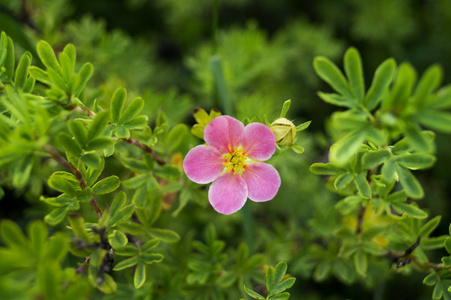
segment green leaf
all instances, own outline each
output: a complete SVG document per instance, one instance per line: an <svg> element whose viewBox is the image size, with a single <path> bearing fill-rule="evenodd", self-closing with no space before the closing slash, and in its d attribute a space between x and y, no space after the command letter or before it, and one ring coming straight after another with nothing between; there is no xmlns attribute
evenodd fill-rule
<svg viewBox="0 0 451 300"><path fill-rule="evenodd" d="M443 75L443 71L439 65L433 65L426 70L423 75L419 82L415 91L413 101L414 105L421 105L425 103L429 95L436 89L440 86L442 79Z"/></svg>
<svg viewBox="0 0 451 300"><path fill-rule="evenodd" d="M371 189L369 184L367 180L366 179L366 172L362 172L356 177L355 178L355 183L360 195L361 196L366 199L370 199L372 194L371 193Z"/></svg>
<svg viewBox="0 0 451 300"><path fill-rule="evenodd" d="M91 140L94 138L99 136L104 133L109 121L109 112L99 112L95 117L89 128L88 133L88 139Z"/></svg>
<svg viewBox="0 0 451 300"><path fill-rule="evenodd" d="M25 236L19 226L15 223L14 222L7 219L3 219L0 224L0 232L3 242L10 247L23 248L27 249L29 247L28 242Z"/></svg>
<svg viewBox="0 0 451 300"><path fill-rule="evenodd" d="M259 300L265 300L265 298L256 292L252 290L248 289L244 284L244 289L247 294L252 297Z"/></svg>
<svg viewBox="0 0 451 300"><path fill-rule="evenodd" d="M384 164L381 169L381 174L384 180L390 183L394 181L395 180L396 168L397 164L396 164L394 159L388 159Z"/></svg>
<svg viewBox="0 0 451 300"><path fill-rule="evenodd" d="M60 233L57 233L51 237L48 243L47 251L45 257L47 260L51 260L59 262L63 261L67 254L69 249L69 241L68 237L64 234Z"/></svg>
<svg viewBox="0 0 451 300"><path fill-rule="evenodd" d="M96 183L92 188L92 193L95 195L101 195L110 193L117 189L120 185L120 179L116 176L112 176L105 178Z"/></svg>
<svg viewBox="0 0 451 300"><path fill-rule="evenodd" d="M110 147L114 145L115 143L115 141L109 137L99 137L92 139L87 145L85 148L86 151L96 151L105 149Z"/></svg>
<svg viewBox="0 0 451 300"><path fill-rule="evenodd" d="M147 202L147 189L145 185L143 185L136 190L133 196L132 201L138 209L139 208L146 206Z"/></svg>
<svg viewBox="0 0 451 300"><path fill-rule="evenodd" d="M178 167L171 165L165 165L161 167L156 167L153 172L155 176L165 179L172 180L170 179L174 180L178 179L180 176L180 170Z"/></svg>
<svg viewBox="0 0 451 300"><path fill-rule="evenodd" d="M12 168L12 183L14 187L18 187L19 188L25 186L28 182L33 165L34 161L34 157L33 153L28 155L22 156L21 158L16 161Z"/></svg>
<svg viewBox="0 0 451 300"><path fill-rule="evenodd" d="M142 98L138 97L133 100L132 101L123 112L120 118L119 119L118 124L125 124L132 120L136 115L140 112L144 105L144 102Z"/></svg>
<svg viewBox="0 0 451 300"><path fill-rule="evenodd" d="M446 240L448 237L449 236L441 235L443 236L434 237L430 237L426 239L425 239L421 242L422 248L421 246L422 250L429 250L442 249Z"/></svg>
<svg viewBox="0 0 451 300"><path fill-rule="evenodd" d="M58 143L66 152L67 153L77 157L81 154L82 150L78 143L73 140L69 135L63 132L62 132L58 135L57 139Z"/></svg>
<svg viewBox="0 0 451 300"><path fill-rule="evenodd" d="M422 110L415 115L415 120L416 120L426 127L439 131L447 133L451 133L451 113L446 112L442 111L432 110Z"/></svg>
<svg viewBox="0 0 451 300"><path fill-rule="evenodd" d="M430 152L431 148L425 136L421 134L420 127L414 124L407 124L405 129L406 139L409 145L415 149L420 152Z"/></svg>
<svg viewBox="0 0 451 300"><path fill-rule="evenodd" d="M344 76L337 66L327 58L323 57L315 57L314 62L314 68L317 74L332 87L341 94L345 96L349 96L350 92L348 88L348 85Z"/></svg>
<svg viewBox="0 0 451 300"><path fill-rule="evenodd" d="M328 93L318 92L318 96L323 100L326 102L336 106L352 108L356 106L355 102L354 102L348 97L332 93Z"/></svg>
<svg viewBox="0 0 451 300"><path fill-rule="evenodd" d="M286 290L292 287L294 284L296 280L295 278L291 277L289 278L288 278L283 281L275 286L275 287L272 291L273 294L277 294L281 293ZM274 297L270 298L273 299L274 299Z"/></svg>
<svg viewBox="0 0 451 300"><path fill-rule="evenodd" d="M403 187L404 188L407 195L415 199L423 198L424 194L424 193L423 189L421 185L418 181L412 174L409 170L399 165L397 165L396 170L399 177L400 182Z"/></svg>
<svg viewBox="0 0 451 300"><path fill-rule="evenodd" d="M149 176L152 176L148 174L142 174L128 179L123 182L123 184L126 188L131 189L136 189L144 185L149 180Z"/></svg>
<svg viewBox="0 0 451 300"><path fill-rule="evenodd" d="M430 98L430 102L427 104L427 108L440 110L445 109L451 107L451 85L447 85L439 90L434 96Z"/></svg>
<svg viewBox="0 0 451 300"><path fill-rule="evenodd" d="M337 190L341 190L343 189L350 183L354 180L354 174L349 173L345 173L340 175L339 175L334 182L334 186Z"/></svg>
<svg viewBox="0 0 451 300"><path fill-rule="evenodd" d="M39 68L34 66L30 66L28 69L28 72L37 80L41 82L50 86L54 85L53 84L50 80L46 72Z"/></svg>
<svg viewBox="0 0 451 300"><path fill-rule="evenodd" d="M432 295L432 299L441 299L443 295L443 284L441 280L438 280L434 288Z"/></svg>
<svg viewBox="0 0 451 300"><path fill-rule="evenodd" d="M79 183L77 179L73 174L63 171L59 171L55 172L49 177L48 182L49 186L58 191L66 193L70 195L73 195L77 189L82 189L79 187Z"/></svg>
<svg viewBox="0 0 451 300"><path fill-rule="evenodd" d="M116 214L124 205L126 201L126 194L122 191L115 196L115 197L112 203L109 211L112 216Z"/></svg>
<svg viewBox="0 0 451 300"><path fill-rule="evenodd" d="M66 206L64 207L60 207L53 210L48 214L44 217L45 222L51 225L55 225L61 222L66 216L68 212L68 207Z"/></svg>
<svg viewBox="0 0 451 300"><path fill-rule="evenodd" d="M362 160L363 167L366 169L371 169L381 164L390 156L390 152L389 151L385 149L380 149L382 150L368 152L363 155Z"/></svg>
<svg viewBox="0 0 451 300"><path fill-rule="evenodd" d="M427 218L428 214L422 210L415 206L411 204L401 203L392 203L392 208L396 210L399 213L405 213L409 216L415 218L422 219Z"/></svg>
<svg viewBox="0 0 451 300"><path fill-rule="evenodd" d="M77 76L76 82L75 83L72 88L73 94L77 98L81 93L85 87L88 80L89 80L93 73L93 65L90 63L85 63L80 70Z"/></svg>
<svg viewBox="0 0 451 300"><path fill-rule="evenodd" d="M127 245L128 241L128 240L125 234L122 232L118 230L113 230L113 232L108 235L108 240L113 249L119 249Z"/></svg>
<svg viewBox="0 0 451 300"><path fill-rule="evenodd" d="M445 241L445 243L444 244L446 249L448 253L451 253L451 237L448 237Z"/></svg>
<svg viewBox="0 0 451 300"><path fill-rule="evenodd" d="M85 173L82 170L83 176L84 178L87 186L92 186L97 180L101 174L103 170L105 165L105 161L103 157L100 157L100 166L99 164L98 168L88 168Z"/></svg>
<svg viewBox="0 0 451 300"><path fill-rule="evenodd" d="M22 56L18 64L16 71L15 70L14 85L16 90L21 89L23 89L24 86L27 78L28 72L28 67L30 66L31 62L31 53L29 52L25 52Z"/></svg>
<svg viewBox="0 0 451 300"><path fill-rule="evenodd" d="M290 107L291 103L291 99L287 100L286 100L283 105L280 116L280 118L285 118L286 115Z"/></svg>
<svg viewBox="0 0 451 300"><path fill-rule="evenodd" d="M111 216L108 222L108 227L110 227L110 228L119 223L130 218L134 211L134 205L132 204L130 204L125 206L113 214Z"/></svg>
<svg viewBox="0 0 451 300"><path fill-rule="evenodd" d="M321 163L315 163L310 166L310 171L316 174L323 175L337 175L341 174L345 172L345 170L333 164L329 163L325 164Z"/></svg>
<svg viewBox="0 0 451 300"><path fill-rule="evenodd" d="M137 289L141 288L144 284L146 279L146 267L144 263L143 262L139 262L135 271L134 278L134 287Z"/></svg>
<svg viewBox="0 0 451 300"><path fill-rule="evenodd" d="M133 256L118 263L114 266L113 270L115 271L119 271L124 269L129 268L137 264L140 259L139 256Z"/></svg>
<svg viewBox="0 0 451 300"><path fill-rule="evenodd" d="M324 281L328 276L331 270L331 265L329 261L321 261L317 266L313 274L313 277L315 281Z"/></svg>
<svg viewBox="0 0 451 300"><path fill-rule="evenodd" d="M5 81L12 82L13 80L14 68L15 64L14 49L14 45L12 39L9 37L7 37L7 41L6 58L4 62L4 67L6 70L5 74L7 80Z"/></svg>
<svg viewBox="0 0 451 300"><path fill-rule="evenodd" d="M276 285L280 282L285 275L285 274L287 270L287 266L286 262L282 261L277 264L274 270L274 281Z"/></svg>
<svg viewBox="0 0 451 300"><path fill-rule="evenodd" d="M60 74L56 71L52 69L47 69L47 74L49 78L54 85L67 93L70 92L69 88L67 84L63 79Z"/></svg>
<svg viewBox="0 0 451 300"><path fill-rule="evenodd" d="M268 267L267 271L266 272L266 283L267 291L270 293L272 290L275 284L277 283L275 279L274 269L272 267Z"/></svg>
<svg viewBox="0 0 451 300"><path fill-rule="evenodd" d="M188 127L184 124L177 124L177 125L173 127L171 131L169 133L166 140L166 145L168 146L168 150L170 153L174 152L181 143L185 140L189 133Z"/></svg>
<svg viewBox="0 0 451 300"><path fill-rule="evenodd" d="M164 258L164 256L158 253L144 253L142 254L142 258L144 262L144 263L148 264L157 263L161 262Z"/></svg>
<svg viewBox="0 0 451 300"><path fill-rule="evenodd" d="M81 238L89 243L93 242L87 231L85 226L85 222L82 216L78 214L72 214L68 216L69 223L71 228L74 233L74 235Z"/></svg>
<svg viewBox="0 0 451 300"><path fill-rule="evenodd" d="M95 168L93 169L99 168L99 167L101 164L101 160L99 156L97 154L93 153L85 153L81 158L82 161L90 168Z"/></svg>
<svg viewBox="0 0 451 300"><path fill-rule="evenodd" d="M396 62L391 58L385 61L376 69L374 77L371 85L365 98L364 102L369 110L374 109L380 101L384 94L387 90L393 78L395 72L396 66Z"/></svg>
<svg viewBox="0 0 451 300"><path fill-rule="evenodd" d="M278 294L274 296L271 297L270 300L285 300L289 299L290 295L288 292L285 292L281 294Z"/></svg>
<svg viewBox="0 0 451 300"><path fill-rule="evenodd" d="M74 78L74 67L75 67L70 57L63 51L58 54L59 61L62 69L62 74L63 80L69 85L67 86L72 86ZM69 94L72 91L68 90Z"/></svg>
<svg viewBox="0 0 451 300"><path fill-rule="evenodd" d="M342 138L336 143L331 146L329 156L331 162L340 165L347 163L350 158L357 153L365 139L366 133L365 129L351 132Z"/></svg>
<svg viewBox="0 0 451 300"><path fill-rule="evenodd" d="M58 297L59 287L58 289L59 284L57 276L59 275L60 268L57 263L51 262L47 262L45 267L37 267L37 282L40 290L43 292L45 299L56 299L60 297Z"/></svg>
<svg viewBox="0 0 451 300"><path fill-rule="evenodd" d="M362 276L362 277L366 277L367 270L368 266L368 260L367 255L362 251L360 250L356 252L354 256L354 262L355 268L358 274Z"/></svg>
<svg viewBox="0 0 451 300"><path fill-rule="evenodd" d="M141 246L141 250L142 252L146 252L154 248L159 245L160 241L159 239L150 239L152 240L148 240L145 244Z"/></svg>
<svg viewBox="0 0 451 300"><path fill-rule="evenodd" d="M434 286L436 284L437 280L437 274L434 272L433 272L429 274L423 279L423 284L430 286Z"/></svg>
<svg viewBox="0 0 451 300"><path fill-rule="evenodd" d="M111 110L112 122L117 124L120 118L127 94L126 89L121 87L121 88L116 89L112 97L111 106Z"/></svg>
<svg viewBox="0 0 451 300"><path fill-rule="evenodd" d="M121 125L117 125L119 126L116 126L116 137L122 139L126 138L125 139L130 137L130 130L127 128Z"/></svg>
<svg viewBox="0 0 451 300"><path fill-rule="evenodd" d="M132 245L128 245L120 249L115 250L115 254L122 256L133 256L139 254L139 250L135 245L131 246Z"/></svg>
<svg viewBox="0 0 451 300"><path fill-rule="evenodd" d="M41 258L44 247L45 248L48 236L48 231L46 225L40 220L36 220L31 223L28 227L28 235L31 241L31 246L35 255L38 259L38 260Z"/></svg>
<svg viewBox="0 0 451 300"><path fill-rule="evenodd" d="M309 121L305 122L297 126L296 127L296 131L302 131L308 128L312 121Z"/></svg>
<svg viewBox="0 0 451 300"><path fill-rule="evenodd" d="M217 278L216 284L222 286L220 287L228 288L232 286L232 284L236 282L238 275L236 272L232 271L226 271L222 273L218 279Z"/></svg>
<svg viewBox="0 0 451 300"><path fill-rule="evenodd" d="M130 130L135 129L142 129L146 127L147 126L148 118L148 117L144 115L140 115L133 118L133 119L126 124L123 125L123 127Z"/></svg>
<svg viewBox="0 0 451 300"><path fill-rule="evenodd" d="M361 60L359 52L354 48L349 48L346 52L344 58L344 66L345 70L349 83L351 89L358 102L362 102L363 100L365 87L364 86L363 76L363 72Z"/></svg>
<svg viewBox="0 0 451 300"><path fill-rule="evenodd" d="M298 145L290 145L292 146L288 146L296 153L299 154L303 154L305 150L304 148Z"/></svg>
<svg viewBox="0 0 451 300"><path fill-rule="evenodd" d="M399 68L397 74L396 79L388 97L384 98L382 105L383 108L391 107L395 107L397 109L403 109L409 98L416 80L416 73L414 69L410 64L406 63L402 63Z"/></svg>
<svg viewBox="0 0 451 300"><path fill-rule="evenodd" d="M50 44L43 40L42 40L38 42L37 47L38 54L40 58L43 63L48 69L52 69L59 73L60 74L62 74L62 70L57 60L54 52L52 46L51 48Z"/></svg>
<svg viewBox="0 0 451 300"><path fill-rule="evenodd" d="M149 234L153 237L161 240L167 243L174 243L179 241L180 240L180 236L175 232L171 230L165 229L152 228L150 229L149 230Z"/></svg>
<svg viewBox="0 0 451 300"><path fill-rule="evenodd" d="M423 153L414 153L412 154L408 153L406 154L400 155L396 157L396 162L397 160L398 164L406 168L413 169L422 169L430 167L433 165L436 159L434 155Z"/></svg>
<svg viewBox="0 0 451 300"><path fill-rule="evenodd" d="M101 285L96 287L101 291L101 292L108 295L110 294L114 294L117 288L117 285L113 278L108 274L103 274L103 281Z"/></svg>
<svg viewBox="0 0 451 300"><path fill-rule="evenodd" d="M77 142L80 146L80 147L84 148L88 141L88 132L85 126L83 121L79 120L70 120L68 123L69 130L74 137Z"/></svg>

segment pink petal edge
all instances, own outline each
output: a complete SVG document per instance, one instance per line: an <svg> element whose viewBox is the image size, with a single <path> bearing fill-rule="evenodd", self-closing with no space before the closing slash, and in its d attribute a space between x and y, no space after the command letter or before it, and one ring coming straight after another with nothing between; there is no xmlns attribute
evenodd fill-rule
<svg viewBox="0 0 451 300"><path fill-rule="evenodd" d="M209 189L208 195L210 203L217 212L228 215L236 212L241 209L244 205L246 201L248 194L248 190L245 181L238 174L234 174L231 172L229 173L225 173L212 183Z"/></svg>
<svg viewBox="0 0 451 300"><path fill-rule="evenodd" d="M208 145L214 147L220 151L218 152L225 153L229 152L229 145L233 148L238 147L241 142L241 137L244 130L244 126L241 122L236 119L229 116L223 116L215 117L205 128L204 133L204 139Z"/></svg>
<svg viewBox="0 0 451 300"><path fill-rule="evenodd" d="M251 158L260 161L264 161L269 159L274 153L276 149L276 144L275 137L272 131L266 125L259 123L250 123L244 128L244 132L242 138L242 145L245 153Z"/></svg>
<svg viewBox="0 0 451 300"><path fill-rule="evenodd" d="M257 162L258 163L253 163L248 166L243 173L243 178L246 183L248 190L248 197L252 200L256 202L261 202L270 200L274 198L277 193L279 188L281 184L281 180L277 170L270 164Z"/></svg>
<svg viewBox="0 0 451 300"><path fill-rule="evenodd" d="M204 184L209 183L215 180L220 175L224 168L223 162L225 161L224 157L219 152L216 148L209 146L204 145L200 145L191 149L185 157L183 164L183 168L188 178L193 181L200 184Z"/></svg>

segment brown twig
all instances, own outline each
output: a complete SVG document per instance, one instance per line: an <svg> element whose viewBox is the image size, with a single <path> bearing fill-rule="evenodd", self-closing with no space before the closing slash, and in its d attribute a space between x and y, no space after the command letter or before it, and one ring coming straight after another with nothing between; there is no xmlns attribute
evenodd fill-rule
<svg viewBox="0 0 451 300"><path fill-rule="evenodd" d="M366 207L361 204L360 205L357 216L357 220L356 233L359 234L362 232L362 228L364 215L366 210Z"/></svg>
<svg viewBox="0 0 451 300"><path fill-rule="evenodd" d="M68 161L62 156L52 147L49 145L45 145L44 148L54 159L63 165L72 172L77 179L79 183L81 188L83 189L87 188L87 185L83 178L82 173L76 168ZM90 202L90 203L94 208L98 217L101 218L102 216L102 212L98 205L98 204L93 194L91 192L91 196L92 198Z"/></svg>
<svg viewBox="0 0 451 300"><path fill-rule="evenodd" d="M154 152L154 150L148 146L139 142L132 138L124 138L122 140L128 143L136 146L151 154L152 156L159 165L162 166L166 164L166 162Z"/></svg>

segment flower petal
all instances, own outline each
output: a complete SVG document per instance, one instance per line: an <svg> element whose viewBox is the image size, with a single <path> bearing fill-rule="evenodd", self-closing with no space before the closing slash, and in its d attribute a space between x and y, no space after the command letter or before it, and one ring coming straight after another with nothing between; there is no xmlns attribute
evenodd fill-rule
<svg viewBox="0 0 451 300"><path fill-rule="evenodd" d="M243 173L243 178L246 183L249 192L248 197L252 200L256 202L261 202L271 200L276 195L281 184L281 180L277 170L270 164L257 162L258 163L253 163L246 167L245 171Z"/></svg>
<svg viewBox="0 0 451 300"><path fill-rule="evenodd" d="M274 135L270 128L263 124L259 123L249 123L244 129L242 140L242 144L244 151L249 157L260 161L264 161L270 158L274 153L276 149L276 143Z"/></svg>
<svg viewBox="0 0 451 300"><path fill-rule="evenodd" d="M244 125L239 121L229 116L220 116L215 118L205 127L204 134L204 139L209 146L213 146L220 151L218 152L225 153L229 152L229 146L233 147L238 147L241 142L241 137L244 129Z"/></svg>
<svg viewBox="0 0 451 300"><path fill-rule="evenodd" d="M210 187L208 195L210 203L217 212L228 215L234 213L243 207L246 201L248 194L248 190L245 181L238 174L234 174L231 172L229 173L225 173L212 183Z"/></svg>
<svg viewBox="0 0 451 300"><path fill-rule="evenodd" d="M186 156L183 162L183 168L188 178L193 181L197 183L203 184L211 182L217 178L223 170L224 168L223 162L225 162L225 159L217 149L213 147L204 145L199 145L190 150Z"/></svg>

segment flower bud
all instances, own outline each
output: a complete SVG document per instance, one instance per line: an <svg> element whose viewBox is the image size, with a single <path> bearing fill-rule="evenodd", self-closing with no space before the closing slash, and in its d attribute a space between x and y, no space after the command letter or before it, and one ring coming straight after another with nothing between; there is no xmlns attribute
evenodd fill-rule
<svg viewBox="0 0 451 300"><path fill-rule="evenodd" d="M296 131L296 127L292 122L285 118L280 118L276 120L270 125L270 130L274 133L276 141L277 144L283 146L290 146L294 144L297 130Z"/></svg>

